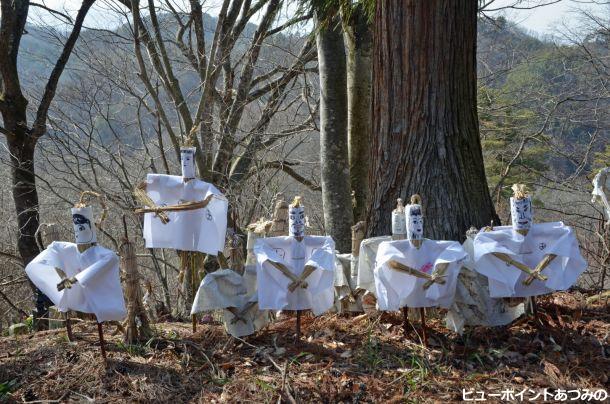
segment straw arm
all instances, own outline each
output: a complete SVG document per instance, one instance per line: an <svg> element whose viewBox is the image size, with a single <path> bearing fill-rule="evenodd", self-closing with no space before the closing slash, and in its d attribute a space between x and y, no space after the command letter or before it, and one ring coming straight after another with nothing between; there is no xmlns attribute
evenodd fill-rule
<svg viewBox="0 0 610 404"><path fill-rule="evenodd" d="M155 203L146 192L146 182L142 182L134 189L133 194L134 198L141 204L152 208L156 208L157 206ZM156 216L160 219L163 224L167 224L169 221L169 217L164 212L160 211L159 212L155 212Z"/></svg>
<svg viewBox="0 0 610 404"><path fill-rule="evenodd" d="M412 268L394 260L390 260L388 264L390 268L398 271L406 273L419 278L429 280L431 281L434 278L430 275Z"/></svg>
<svg viewBox="0 0 610 404"><path fill-rule="evenodd" d="M554 254L549 254L544 257L534 270L532 275L531 275L525 280L523 282L524 285L528 286L532 283L535 278L535 274L541 274L541 272L558 256Z"/></svg>
<svg viewBox="0 0 610 404"><path fill-rule="evenodd" d="M210 202L214 195L209 195L208 197L200 201L188 202L180 204L161 206L155 206L135 209L135 214L150 213L154 213L159 214L163 212L168 212L187 211L201 209L206 207Z"/></svg>
<svg viewBox="0 0 610 404"><path fill-rule="evenodd" d="M296 283L297 285L300 284L304 287L308 285L288 269L287 267L280 263L270 260L268 260L273 266L281 272L288 278L293 282L289 285L289 287Z"/></svg>
<svg viewBox="0 0 610 404"><path fill-rule="evenodd" d="M513 259L509 255L502 253L495 252L491 254L508 264L513 266L529 275L531 275L542 281L545 281L549 278L539 273L535 273L532 269L525 265Z"/></svg>
<svg viewBox="0 0 610 404"><path fill-rule="evenodd" d="M57 290L60 291L64 290L65 289L70 289L77 281L75 277L70 277L72 278L66 278L61 281L57 284Z"/></svg>
<svg viewBox="0 0 610 404"><path fill-rule="evenodd" d="M438 264L432 274L432 278L424 283L423 289L426 290L435 283L443 284L447 281L444 278L447 270L449 266L449 262L445 262Z"/></svg>
<svg viewBox="0 0 610 404"><path fill-rule="evenodd" d="M309 265L305 266L305 267L303 272L298 279L298 281L294 281L294 282L290 284L288 288L290 292L294 292L294 291L299 285L304 288L307 288L308 284L304 281L309 275L315 271L316 267Z"/></svg>

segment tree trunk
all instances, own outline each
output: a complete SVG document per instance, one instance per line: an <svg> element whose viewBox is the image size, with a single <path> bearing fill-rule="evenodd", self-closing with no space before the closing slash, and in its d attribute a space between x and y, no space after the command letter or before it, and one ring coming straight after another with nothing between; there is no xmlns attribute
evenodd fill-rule
<svg viewBox="0 0 610 404"><path fill-rule="evenodd" d="M412 193L419 193L423 198L426 237L438 239L464 240L466 230L472 225L480 227L497 218L489 194L483 163L476 106L476 52L477 0L455 0L451 1L379 0L376 8L373 66L373 134L371 156L371 199L367 210L369 235L390 234L390 214L398 197L407 200Z"/></svg>
<svg viewBox="0 0 610 404"><path fill-rule="evenodd" d="M370 146L371 116L372 49L373 45L372 29L368 23L366 15L362 6L356 6L348 22L344 24L344 37L347 54L347 79L349 159L351 188L354 193L355 205L353 210L354 214L354 221L363 220L366 212L366 204L369 191Z"/></svg>
<svg viewBox="0 0 610 404"><path fill-rule="evenodd" d="M13 197L17 218L18 233L17 238L17 246L25 268L40 252L36 239L36 232L39 226L38 201L37 189L35 185L34 162L34 156L36 141L29 135L28 130L17 125L7 125L16 136L7 136L7 144L10 154L12 187L13 185ZM35 302L34 322L37 330L48 329L48 320L39 321L39 319L48 317L48 307L52 304L49 300L33 283L28 282L34 294ZM5 124L9 123L5 118Z"/></svg>
<svg viewBox="0 0 610 404"><path fill-rule="evenodd" d="M39 225L38 204L38 197L35 184L34 161L34 156L36 141L26 133L7 137L7 145L10 153L11 169L11 174L13 190L13 199L17 215L18 233L18 249L24 265L27 265L34 258L38 255L40 251L36 242L35 235Z"/></svg>
<svg viewBox="0 0 610 404"><path fill-rule="evenodd" d="M335 241L337 250L341 252L349 252L351 247L351 227L353 220L350 186L347 129L347 97L345 52L343 38L340 25L337 16L328 22L328 26L317 30L316 37L318 54L320 89L320 143L321 177L324 218L326 234L332 236Z"/></svg>

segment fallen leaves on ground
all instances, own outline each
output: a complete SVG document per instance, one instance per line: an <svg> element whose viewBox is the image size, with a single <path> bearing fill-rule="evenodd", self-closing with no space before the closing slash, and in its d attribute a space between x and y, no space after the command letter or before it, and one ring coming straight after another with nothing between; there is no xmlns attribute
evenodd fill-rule
<svg viewBox="0 0 610 404"><path fill-rule="evenodd" d="M603 301L593 305L584 305L586 296L574 293L560 293L539 299L541 325L531 317L501 328L470 328L461 336L448 331L440 318L428 319L429 345L426 349L420 343L418 322L412 322L413 328L407 338L403 335L401 314L397 313L352 316L326 315L316 318L304 314L302 327L303 339L298 345L294 341L295 316L283 316L256 335L241 339L229 337L218 324L201 324L194 335L186 323L161 323L156 325L157 336L140 345L127 346L106 327L108 359L106 364L102 361L95 326L87 323L74 326L76 342L68 342L62 329L37 333L25 336L0 338L0 384L9 392L3 399L16 402L44 400L114 402L268 402L280 400L284 402L449 402L462 400L462 389L495 392L505 389L607 388L610 371L610 313Z"/></svg>

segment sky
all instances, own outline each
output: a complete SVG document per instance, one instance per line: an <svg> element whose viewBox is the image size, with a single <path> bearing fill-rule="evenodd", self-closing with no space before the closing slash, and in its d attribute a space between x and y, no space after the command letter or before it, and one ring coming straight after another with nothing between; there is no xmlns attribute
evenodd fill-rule
<svg viewBox="0 0 610 404"><path fill-rule="evenodd" d="M601 13L610 13L610 0L561 0L559 2L527 10L522 10L508 9L491 12L488 14L495 17L503 15L508 19L516 23L517 25L542 37L556 35L558 27L560 30L563 25L573 29L577 23L576 11L579 9L585 9L601 15ZM516 0L496 0L488 7L493 8L500 8L514 4ZM525 0L518 6L527 7L536 4L545 4L556 0L543 0L529 1Z"/></svg>
<svg viewBox="0 0 610 404"><path fill-rule="evenodd" d="M596 13L610 13L610 0L562 0L556 3L547 5L542 7L524 10L507 9L489 12L488 15L496 17L502 15L516 23L520 27L541 37L551 36L557 33L557 28L564 24L572 28L576 22L574 11L578 8L585 8ZM117 24L116 20L108 19L108 13L104 12L107 7L103 0L99 0L86 20L85 25L107 28L111 28ZM81 0L38 0L51 8L64 10L74 16L80 5ZM204 4L204 10L210 14L217 14L221 0L207 0ZM488 8L495 9L504 7L514 4L520 0L495 0ZM550 3L557 0L521 0L518 6L526 7L542 3ZM48 12L37 10L32 13L43 17L45 22L50 22L51 25L58 24L57 20L53 21L48 19ZM175 3L188 3L184 0L175 0Z"/></svg>

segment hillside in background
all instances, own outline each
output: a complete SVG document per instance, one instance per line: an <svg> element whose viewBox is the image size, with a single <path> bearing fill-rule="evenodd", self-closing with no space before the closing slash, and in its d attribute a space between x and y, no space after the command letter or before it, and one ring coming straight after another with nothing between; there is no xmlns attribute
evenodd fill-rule
<svg viewBox="0 0 610 404"><path fill-rule="evenodd" d="M610 138L608 113L595 114L596 120L575 116L576 111L599 111L610 110L610 98L596 98L591 94L600 84L582 75L595 68L585 65L577 45L559 45L533 37L502 17L494 21L479 19L477 61L480 85L479 92L481 98L479 106L484 148L491 152L508 149L509 137L516 138L526 130L537 131L553 103L563 98L588 99L575 107L571 105L555 111L553 119L545 128L544 133L563 147L575 149L579 146L592 151L587 158L585 170L590 170L596 153L601 152ZM96 76L96 72L88 71L82 62L97 53L117 62L121 58L133 58L131 45L120 38L130 36L127 25L115 29L115 35L98 31L85 30L76 53L70 60L69 69L62 79L67 88L78 82L84 76ZM51 61L55 59L59 51L57 44L58 33L51 28L29 26L19 61L23 69L22 79L31 94L41 90L39 85L52 69ZM580 169L580 156L557 156L532 147L524 155L525 162L542 171L554 170L570 176ZM189 101L191 108L196 108L198 78L193 70L186 67L179 79L186 93L194 96ZM280 35L271 46L267 46L268 64L277 62L272 56L274 47L287 48L297 52L303 38ZM104 127L98 128L109 138L120 137L125 143L141 142L128 127L122 126L112 132ZM216 17L205 14L206 40L209 47L217 21ZM171 15L161 15L160 21L169 39L177 26ZM118 115L135 114L133 107L124 105L118 99L113 107ZM487 163L490 167L488 174L493 185L495 173L501 171L501 167L493 168L495 162L488 159ZM591 42L598 52L608 57L608 44ZM250 39L257 27L249 23L242 35ZM65 109L74 108L58 99L54 108ZM492 138L486 138L486 129L490 125L494 128ZM597 132L595 142L588 148L592 132ZM109 42L117 45L110 54L107 47ZM503 131L498 141L497 130ZM147 123L152 128L154 120ZM310 160L316 160L315 154Z"/></svg>

